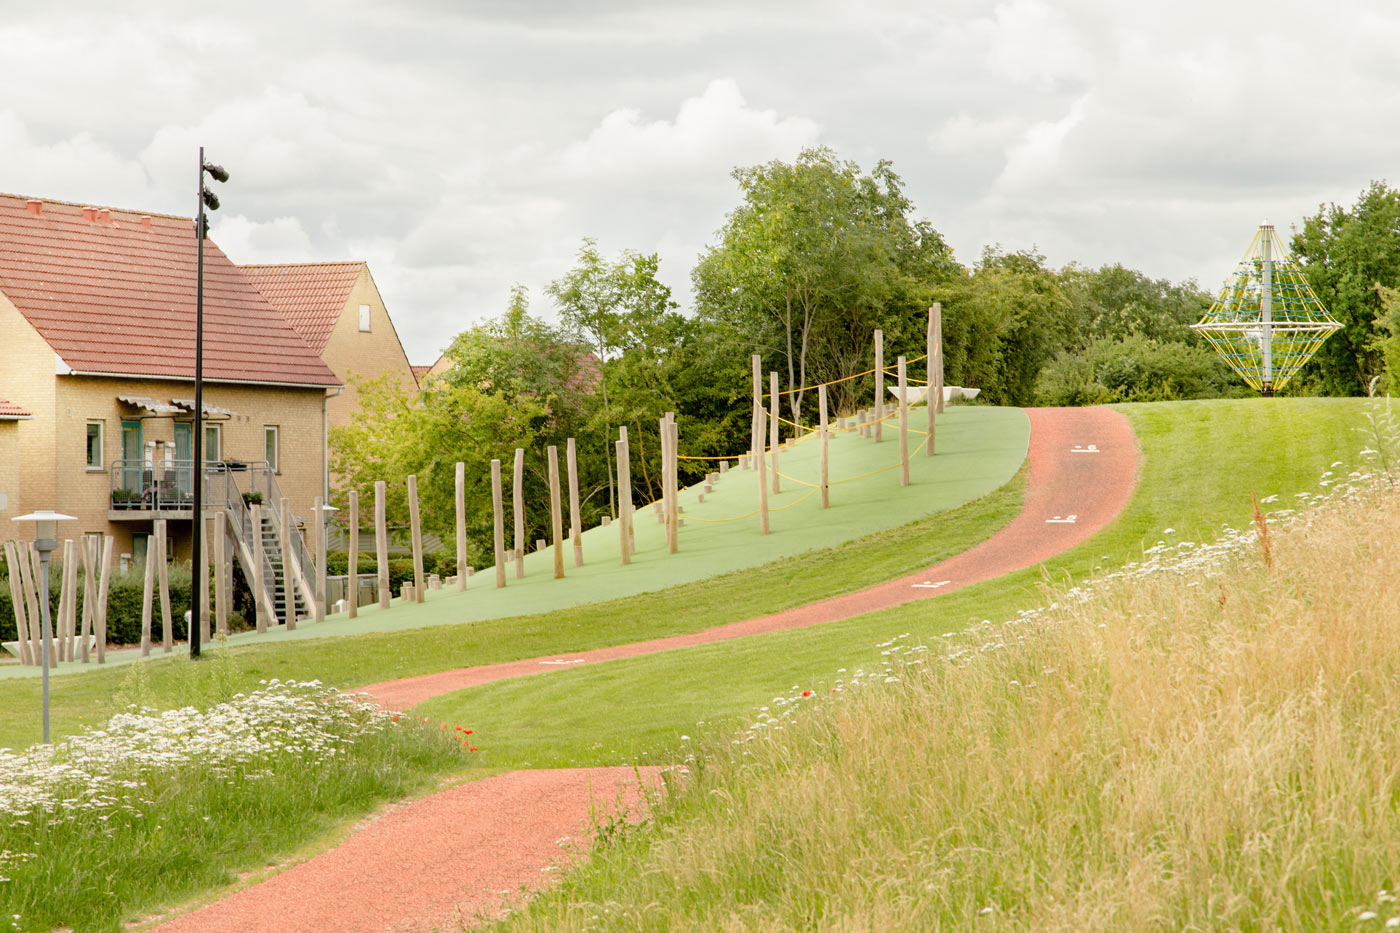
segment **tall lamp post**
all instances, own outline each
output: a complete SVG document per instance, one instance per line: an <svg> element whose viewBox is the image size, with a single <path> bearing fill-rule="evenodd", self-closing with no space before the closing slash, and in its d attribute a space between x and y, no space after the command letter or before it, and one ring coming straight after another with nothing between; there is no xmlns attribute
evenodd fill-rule
<svg viewBox="0 0 1400 933"><path fill-rule="evenodd" d="M198 196L197 217L195 227L197 243L196 333L195 340L195 386L192 458L193 477L192 500L192 580L191 607L199 607L203 587L208 585L207 578L201 579L201 542L203 527L202 478L204 472L202 458L203 454L202 383L203 315L202 287L203 281L203 247L208 231L205 210L217 210L220 203L218 197L205 186L205 173L221 183L228 181L229 173L220 166L205 161L202 145L199 149ZM190 658L197 659L200 655L200 632L195 609L188 629Z"/></svg>
<svg viewBox="0 0 1400 933"><path fill-rule="evenodd" d="M16 518L12 521L35 521L35 547L40 557L40 572L38 581L41 624L42 729L43 742L47 744L50 739L50 689L49 685L50 647L52 636L49 595L49 560L51 552L57 548L56 531L56 521L76 521L75 517L48 510L41 510Z"/></svg>

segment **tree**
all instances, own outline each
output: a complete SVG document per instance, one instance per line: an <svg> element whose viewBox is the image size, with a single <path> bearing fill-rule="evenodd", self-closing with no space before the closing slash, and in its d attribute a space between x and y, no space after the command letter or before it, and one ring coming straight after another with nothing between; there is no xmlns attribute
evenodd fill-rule
<svg viewBox="0 0 1400 933"><path fill-rule="evenodd" d="M793 421L800 421L805 386L814 381L828 381L859 372L874 329L893 321L895 330L912 330L908 319L926 303L935 280L954 273L950 249L927 222L911 220L913 207L889 161L880 161L868 176L853 162L839 161L830 149L804 149L793 164L779 161L733 171L744 199L718 233L718 242L705 250L692 274L698 314L719 326L734 346L755 349L782 362Z"/></svg>
<svg viewBox="0 0 1400 933"><path fill-rule="evenodd" d="M1291 248L1322 303L1343 328L1328 339L1301 372L1299 382L1328 394L1355 395L1364 394L1372 378L1383 373L1385 364L1377 321L1382 312L1382 294L1375 286L1400 287L1400 192L1383 182L1372 182L1349 211L1335 204L1320 206L1317 214L1306 218L1291 240Z"/></svg>
<svg viewBox="0 0 1400 933"><path fill-rule="evenodd" d="M946 306L944 315L945 367L948 383L980 387L989 400L1002 405L1033 405L1036 378L1043 365L1058 351L1078 341L1072 306L1060 288L1056 275L1045 267L1044 257L1032 251L1006 253L995 247L987 247L975 269L942 286L937 293Z"/></svg>
<svg viewBox="0 0 1400 933"><path fill-rule="evenodd" d="M1212 297L1191 281L1176 284L1164 279L1152 279L1138 271L1114 263L1092 270L1072 263L1059 272L1060 286L1072 308L1071 316L1078 345L1083 348L1096 338L1122 338L1139 335L1158 341L1174 341L1196 346L1205 345L1190 328L1212 304Z"/></svg>
<svg viewBox="0 0 1400 933"><path fill-rule="evenodd" d="M655 253L646 256L625 250L616 261L607 262L598 250L595 239L585 238L574 268L564 276L551 283L546 290L558 307L563 323L590 345L596 354L602 401L601 413L604 444L603 456L607 469L610 514L616 512L612 461L609 451L614 420L608 396L608 369L613 355L622 350L645 351L653 334L666 326L666 316L677 307L668 288L656 278L660 260Z"/></svg>
<svg viewBox="0 0 1400 933"><path fill-rule="evenodd" d="M477 556L491 553L493 528L490 461L497 458L508 464L516 447L527 450L524 485L528 537L547 536L549 492L544 467L546 446L561 444L591 422L596 405L582 345L570 335L528 314L528 293L517 286L505 315L459 334L446 353L453 364L424 391L411 393L386 378L365 382L360 389L360 409L348 425L332 431L333 468L369 502L375 480L387 481L391 514L406 515L404 476L417 474L424 528L450 539L455 525L455 462L466 463L468 539ZM601 487L601 450L580 443L581 482L585 490Z"/></svg>

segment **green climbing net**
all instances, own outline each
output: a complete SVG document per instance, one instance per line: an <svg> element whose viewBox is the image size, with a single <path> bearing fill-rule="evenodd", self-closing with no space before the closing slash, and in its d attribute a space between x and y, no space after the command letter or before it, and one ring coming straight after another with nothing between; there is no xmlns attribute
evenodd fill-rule
<svg viewBox="0 0 1400 933"><path fill-rule="evenodd" d="M1268 395L1283 387L1341 325L1331 318L1271 225L1261 225L1245 254L1200 322L1192 326L1251 387Z"/></svg>

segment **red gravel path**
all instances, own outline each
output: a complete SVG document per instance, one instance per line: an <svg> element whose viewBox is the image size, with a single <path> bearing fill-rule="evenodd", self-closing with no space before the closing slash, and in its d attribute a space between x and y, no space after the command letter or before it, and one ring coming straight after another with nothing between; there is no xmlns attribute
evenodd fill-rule
<svg viewBox="0 0 1400 933"><path fill-rule="evenodd" d="M377 814L340 845L261 882L156 928L163 933L381 933L453 929L477 915L500 916L503 904L523 886L540 888L558 873L550 868L567 860L566 842L587 845L590 800L601 814L636 811L640 800L636 771L628 767L519 771L461 785ZM643 768L642 779L655 782L660 768Z"/></svg>
<svg viewBox="0 0 1400 933"><path fill-rule="evenodd" d="M1131 424L1124 415L1106 408L1042 408L1026 410L1031 422L1027 495L1023 510L1011 523L977 546L918 573L859 591L773 614L714 627L707 630L579 652L472 667L378 683L360 688L391 708L405 709L438 695L491 682L633 656L844 619L945 593L1037 564L1080 543L1111 522L1127 504L1136 481L1137 451Z"/></svg>
<svg viewBox="0 0 1400 933"><path fill-rule="evenodd" d="M566 835L582 841L590 799L634 805L639 796L631 768L517 771L465 785L386 811L337 847L244 890L158 928L169 933L259 933L263 931L423 931L482 913L498 913L504 900L521 886L538 887L553 874L543 870L565 853L557 841ZM795 609L693 633L572 654L482 666L376 684L362 689L387 705L403 709L437 695L475 685L596 662L838 620L940 594L1036 564L1083 541L1114 519L1126 504L1135 485L1137 454L1130 422L1115 411L1096 409L1030 409L1029 481L1024 509L1009 525L976 547L913 575ZM646 779L655 781L657 769L644 769Z"/></svg>

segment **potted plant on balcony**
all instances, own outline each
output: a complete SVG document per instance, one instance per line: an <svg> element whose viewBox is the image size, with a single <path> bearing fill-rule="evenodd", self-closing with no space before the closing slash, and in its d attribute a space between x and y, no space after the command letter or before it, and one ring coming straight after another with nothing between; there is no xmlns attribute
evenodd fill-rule
<svg viewBox="0 0 1400 933"><path fill-rule="evenodd" d="M244 492L242 496L244 503L249 506L262 504L263 500L263 494L258 491L251 491L249 492Z"/></svg>
<svg viewBox="0 0 1400 933"><path fill-rule="evenodd" d="M141 498L139 493L133 490L125 488L113 489L111 495L112 509L129 509L138 508L141 503Z"/></svg>
<svg viewBox="0 0 1400 933"><path fill-rule="evenodd" d="M249 467L247 462L234 458L224 458L223 462L225 469L231 472L238 471L247 471Z"/></svg>

